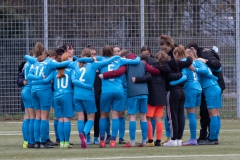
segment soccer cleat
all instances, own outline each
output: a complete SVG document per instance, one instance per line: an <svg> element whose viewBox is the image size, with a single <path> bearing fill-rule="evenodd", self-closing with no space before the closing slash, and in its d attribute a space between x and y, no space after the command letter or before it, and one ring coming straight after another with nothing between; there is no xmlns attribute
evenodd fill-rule
<svg viewBox="0 0 240 160"><path fill-rule="evenodd" d="M111 135L107 135L105 142L105 144L109 144L111 140Z"/></svg>
<svg viewBox="0 0 240 160"><path fill-rule="evenodd" d="M131 145L130 142L128 142L122 147L126 148L131 147L135 147L135 145ZM140 144L139 143L139 145L140 145Z"/></svg>
<svg viewBox="0 0 240 160"><path fill-rule="evenodd" d="M116 148L116 141L111 140L110 143L110 148Z"/></svg>
<svg viewBox="0 0 240 160"><path fill-rule="evenodd" d="M81 148L85 149L86 148L87 148L86 138L84 133L83 132L79 134L79 135L81 142Z"/></svg>
<svg viewBox="0 0 240 160"><path fill-rule="evenodd" d="M64 148L72 148L72 147L69 142L65 142L64 144Z"/></svg>
<svg viewBox="0 0 240 160"><path fill-rule="evenodd" d="M55 143L56 146L60 144L60 140L58 138Z"/></svg>
<svg viewBox="0 0 240 160"><path fill-rule="evenodd" d="M182 143L183 146L194 146L198 145L198 143L196 139L191 139L186 142Z"/></svg>
<svg viewBox="0 0 240 160"><path fill-rule="evenodd" d="M154 147L155 146L154 142L147 142L146 145L148 147Z"/></svg>
<svg viewBox="0 0 240 160"><path fill-rule="evenodd" d="M165 138L161 143L162 146L163 144L168 142L170 139L171 138L166 137Z"/></svg>
<svg viewBox="0 0 240 160"><path fill-rule="evenodd" d="M47 145L51 146L55 146L55 143L53 142L49 139L47 139L46 142Z"/></svg>
<svg viewBox="0 0 240 160"><path fill-rule="evenodd" d="M208 139L198 139L197 141L199 145L205 145L205 141Z"/></svg>
<svg viewBox="0 0 240 160"><path fill-rule="evenodd" d="M28 142L26 141L24 141L22 146L23 146L24 149L28 148Z"/></svg>
<svg viewBox="0 0 240 160"><path fill-rule="evenodd" d="M105 148L106 146L105 142L104 141L100 141L100 148Z"/></svg>
<svg viewBox="0 0 240 160"><path fill-rule="evenodd" d="M218 145L219 144L217 140L206 140L203 145Z"/></svg>
<svg viewBox="0 0 240 160"><path fill-rule="evenodd" d="M28 148L34 148L34 144L28 144Z"/></svg>
<svg viewBox="0 0 240 160"><path fill-rule="evenodd" d="M101 144L100 143L98 139L99 138L94 138L94 142L93 143L97 145Z"/></svg>
<svg viewBox="0 0 240 160"><path fill-rule="evenodd" d="M123 138L119 138L119 144L126 144L125 140Z"/></svg>
<svg viewBox="0 0 240 160"><path fill-rule="evenodd" d="M180 139L181 140L177 140L177 146L182 146L182 140Z"/></svg>
<svg viewBox="0 0 240 160"><path fill-rule="evenodd" d="M161 141L155 141L154 144L154 146L162 146L161 143Z"/></svg>
<svg viewBox="0 0 240 160"><path fill-rule="evenodd" d="M48 149L53 148L55 147L51 146L46 143L41 143L40 146L41 149Z"/></svg>
<svg viewBox="0 0 240 160"><path fill-rule="evenodd" d="M163 144L163 146L178 146L177 140L169 140L169 141Z"/></svg>
<svg viewBox="0 0 240 160"><path fill-rule="evenodd" d="M35 142L34 147L36 149L40 148L40 142Z"/></svg>
<svg viewBox="0 0 240 160"><path fill-rule="evenodd" d="M89 140L87 137L87 145L91 145L92 143L91 137Z"/></svg>
<svg viewBox="0 0 240 160"><path fill-rule="evenodd" d="M64 142L60 142L60 148L64 148L64 144L66 144Z"/></svg>

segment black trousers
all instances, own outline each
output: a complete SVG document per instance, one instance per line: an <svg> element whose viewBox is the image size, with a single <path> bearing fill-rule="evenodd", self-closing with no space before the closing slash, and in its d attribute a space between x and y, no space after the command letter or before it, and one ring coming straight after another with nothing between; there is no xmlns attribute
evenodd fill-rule
<svg viewBox="0 0 240 160"><path fill-rule="evenodd" d="M94 126L94 137L99 137L99 127L100 113L100 100L97 100L96 103L97 112L95 113ZM85 124L87 121L87 115L85 111L84 110ZM90 132L87 134L90 135Z"/></svg>
<svg viewBox="0 0 240 160"><path fill-rule="evenodd" d="M184 88L171 88L168 96L167 95L169 102L167 106L167 111L169 123L171 135L171 138L172 140L181 139L183 135L184 127L184 111L185 93L183 89Z"/></svg>
<svg viewBox="0 0 240 160"><path fill-rule="evenodd" d="M210 126L209 128L210 123L210 119L209 116L206 102L204 93L202 92L201 102L200 109L200 125L201 127L200 132L199 139L203 140L207 138L208 137Z"/></svg>

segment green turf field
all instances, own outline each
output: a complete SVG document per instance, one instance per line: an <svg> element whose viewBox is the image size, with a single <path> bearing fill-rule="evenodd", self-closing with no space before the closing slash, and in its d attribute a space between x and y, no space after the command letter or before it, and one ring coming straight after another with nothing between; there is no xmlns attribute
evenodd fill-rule
<svg viewBox="0 0 240 160"><path fill-rule="evenodd" d="M74 144L72 149L59 149L58 146L53 149L22 149L21 122L3 121L0 122L0 140L1 144L0 149L0 159L66 159L64 160L71 159L168 159L181 159L186 160L195 159L200 160L205 159L209 159L213 160L218 159L225 159L229 160L236 159L240 159L240 120L223 120L220 135L219 141L220 145L210 146L198 146L166 147L162 147L122 148L121 144L114 149L108 147L103 149L96 145L88 145L87 149L81 150L78 136L77 131L76 121L72 121L72 129L71 140ZM188 121L186 121L186 124L184 136L184 140L187 140L189 138L189 134ZM136 142L140 142L141 138L141 134L140 129L138 124ZM126 130L125 140L129 140L128 129L128 122L126 125L127 132ZM55 140L53 132L53 127L51 124L51 139Z"/></svg>

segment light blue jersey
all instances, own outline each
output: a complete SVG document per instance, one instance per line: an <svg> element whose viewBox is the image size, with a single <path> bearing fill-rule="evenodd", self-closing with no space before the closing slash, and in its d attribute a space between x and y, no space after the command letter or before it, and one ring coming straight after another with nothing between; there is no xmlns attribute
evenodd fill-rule
<svg viewBox="0 0 240 160"><path fill-rule="evenodd" d="M76 62L74 62L70 63L70 66L75 69L77 79L86 84L93 86L95 78L96 72L97 70L106 65L107 65L114 60L119 58L119 56L114 56L110 58L102 61L98 61L91 63L85 63L85 65L84 66L80 68L79 64ZM94 90L92 89L87 89L76 86L75 85L74 92L74 97L75 99L84 100L90 100L94 98ZM78 60L82 59L83 61L83 58L78 59ZM88 58L91 59L93 58ZM86 59L88 59L87 57Z"/></svg>
<svg viewBox="0 0 240 160"><path fill-rule="evenodd" d="M206 88L211 86L219 84L216 81L209 77L213 76L212 73L211 69L204 63L203 62L199 60L195 60L193 63L194 69L195 67L195 72L197 73L199 81L202 87L202 88Z"/></svg>
<svg viewBox="0 0 240 160"><path fill-rule="evenodd" d="M24 88L28 90L31 90L32 85L30 80L27 79L27 76L30 70L31 66L33 67L32 64L31 64L28 62L26 62L23 68L24 74L25 81L26 79L28 83L22 88Z"/></svg>
<svg viewBox="0 0 240 160"><path fill-rule="evenodd" d="M122 77L114 77L116 78L106 79L102 79L102 93L113 92L119 92L123 90L123 86ZM102 67L100 71L101 74L105 72L116 70L123 65L136 65L140 62L140 58L138 56L136 59L132 60L130 59L120 58L114 61L106 66ZM125 80L126 82L126 78L125 76ZM105 59L107 59L106 57Z"/></svg>

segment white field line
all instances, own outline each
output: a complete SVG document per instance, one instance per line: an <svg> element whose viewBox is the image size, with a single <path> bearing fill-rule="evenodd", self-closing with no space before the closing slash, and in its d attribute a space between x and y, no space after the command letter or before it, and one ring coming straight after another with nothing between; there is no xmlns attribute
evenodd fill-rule
<svg viewBox="0 0 240 160"><path fill-rule="evenodd" d="M18 135L22 135L22 131L20 130L18 131L0 131L0 135L11 136ZM240 129L237 129L233 130L220 130L220 132L231 132L235 133L236 132L240 132ZM76 135L74 134L79 134L78 131L71 131L71 134ZM55 133L54 131L50 131L50 135L54 135ZM184 130L185 132L189 132L191 130ZM126 130L125 133L129 133L129 130ZM136 132L141 132L141 130L136 130ZM91 131L92 134L95 132ZM197 132L199 132L198 130Z"/></svg>
<svg viewBox="0 0 240 160"><path fill-rule="evenodd" d="M207 157L229 157L227 158L232 157L239 157L240 155L240 154L215 154L211 155L164 155L148 156L129 156L123 157L125 156L117 157L110 157L94 158L76 158L70 159L72 158L68 159L57 159L60 160L100 160L105 159L103 160L108 159L138 159L155 158L177 158L175 159L182 158L186 158L190 157L188 158Z"/></svg>

